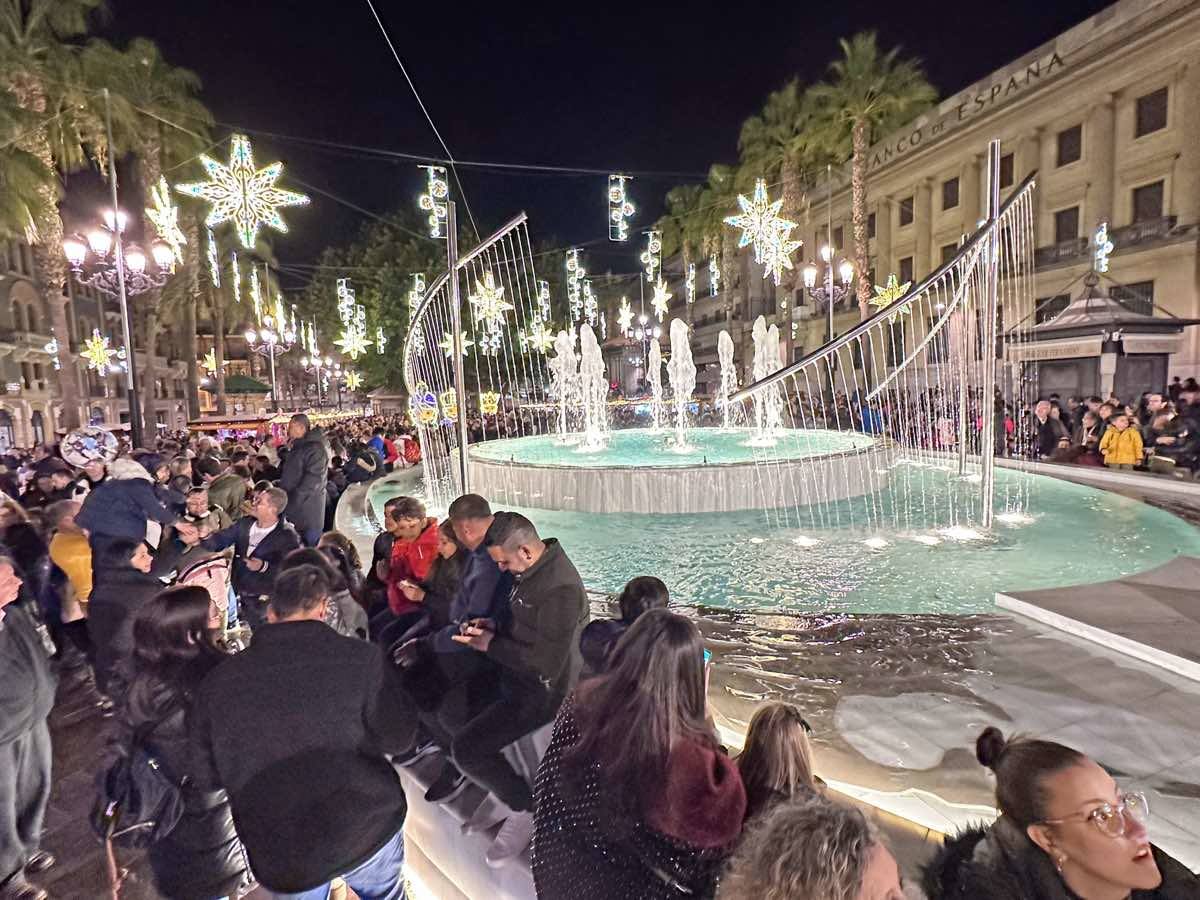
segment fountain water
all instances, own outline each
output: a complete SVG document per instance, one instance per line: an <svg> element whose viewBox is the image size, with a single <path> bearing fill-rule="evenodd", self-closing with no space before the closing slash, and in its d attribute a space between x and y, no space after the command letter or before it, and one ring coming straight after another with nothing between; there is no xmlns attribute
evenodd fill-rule
<svg viewBox="0 0 1200 900"><path fill-rule="evenodd" d="M601 449L606 446L608 434L607 404L608 383L601 349L591 326L585 323L580 328L580 338L581 350L579 368L579 382L584 411L583 438L582 448L589 450Z"/></svg>
<svg viewBox="0 0 1200 900"><path fill-rule="evenodd" d="M689 328L685 321L678 318L672 320L670 328L671 358L667 366L668 376L672 387L675 418L675 447L681 449L686 447L686 409L695 388L696 373L689 342Z"/></svg>
<svg viewBox="0 0 1200 900"><path fill-rule="evenodd" d="M753 395L754 417L755 424L751 444L755 446L773 446L780 430L782 400L778 387L771 385ZM754 382L758 382L780 369L778 329L774 326L768 327L764 316L760 315L755 321L752 332L754 349L752 374Z"/></svg>
<svg viewBox="0 0 1200 900"><path fill-rule="evenodd" d="M733 359L734 349L732 338L727 330L721 330L718 339L718 356L720 365L721 379L719 387L718 402L723 411L723 419L722 430L728 430L730 426L730 410L729 397L737 385L737 378L736 367Z"/></svg>
<svg viewBox="0 0 1200 900"><path fill-rule="evenodd" d="M652 430L656 432L662 428L662 398L663 394L661 378L662 361L661 356L661 350L657 338L653 338L649 344L647 379L651 392Z"/></svg>
<svg viewBox="0 0 1200 900"><path fill-rule="evenodd" d="M578 360L574 348L574 337L569 331L561 330L554 340L555 357L547 361L552 378L552 390L556 392L558 401L558 418L560 439L565 441L569 432L567 412L577 379Z"/></svg>

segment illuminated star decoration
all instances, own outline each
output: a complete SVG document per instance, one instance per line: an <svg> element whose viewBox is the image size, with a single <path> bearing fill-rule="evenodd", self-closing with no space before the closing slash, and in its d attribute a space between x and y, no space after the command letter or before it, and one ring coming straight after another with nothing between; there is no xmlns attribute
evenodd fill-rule
<svg viewBox="0 0 1200 900"><path fill-rule="evenodd" d="M498 392L486 391L480 394L480 410L482 414L489 415L497 414L500 396Z"/></svg>
<svg viewBox="0 0 1200 900"><path fill-rule="evenodd" d="M529 331L522 336L526 351L538 352L544 354L554 346L555 335L540 319L534 319Z"/></svg>
<svg viewBox="0 0 1200 900"><path fill-rule="evenodd" d="M309 204L309 198L302 194L274 187L284 167L280 161L255 171L250 141L245 135L233 134L231 141L230 165L226 166L205 155L201 155L201 162L209 177L209 181L177 185L176 189L181 193L209 201L211 206L205 225L212 227L227 221L233 221L241 244L247 249L254 249L257 232L264 225L285 233L289 230L278 211L279 207Z"/></svg>
<svg viewBox="0 0 1200 900"><path fill-rule="evenodd" d="M221 286L221 279L218 248L216 242L215 237L211 229L206 229L206 256L209 268L210 280L212 287L219 289Z"/></svg>
<svg viewBox="0 0 1200 900"><path fill-rule="evenodd" d="M743 230L737 247L753 245L755 262L762 264L764 255L776 241L783 240L797 225L780 217L779 212L782 206L782 199L772 202L768 198L765 180L760 178L756 182L752 200L740 194L737 199L742 212L737 215L726 217L724 223Z"/></svg>
<svg viewBox="0 0 1200 900"><path fill-rule="evenodd" d="M892 273L888 277L886 284L882 286L875 285L875 295L870 298L870 303L878 310L884 309L903 297L908 291L911 286L911 281L900 284L896 275ZM904 305L889 317L888 322L894 321L899 315L911 313L910 305Z"/></svg>
<svg viewBox="0 0 1200 900"><path fill-rule="evenodd" d="M152 223L160 239L170 247L176 263L183 263L183 246L186 242L186 237L180 228L178 223L179 209L171 203L169 186L165 177L160 177L158 184L151 189L152 206L145 209L146 216Z"/></svg>
<svg viewBox="0 0 1200 900"><path fill-rule="evenodd" d="M627 297L622 297L620 306L618 310L617 319L619 327L622 332L628 332L631 328L634 315Z"/></svg>
<svg viewBox="0 0 1200 900"><path fill-rule="evenodd" d="M362 386L362 376L356 371L351 370L346 372L344 378L345 387L350 391L356 391Z"/></svg>
<svg viewBox="0 0 1200 900"><path fill-rule="evenodd" d="M447 332L443 332L443 338L438 344L448 358L453 356L453 335ZM462 344L462 356L466 357L468 348L474 345L474 342L468 339L465 330L460 333Z"/></svg>
<svg viewBox="0 0 1200 900"><path fill-rule="evenodd" d="M426 383L422 381L415 384L415 391L410 400L410 410L414 418L419 424L428 425L435 423L438 416L437 399Z"/></svg>
<svg viewBox="0 0 1200 900"><path fill-rule="evenodd" d="M106 374L116 353L109 345L109 337L100 334L98 330L94 329L91 337L85 340L84 348L79 355L88 363L89 368L101 374Z"/></svg>
<svg viewBox="0 0 1200 900"><path fill-rule="evenodd" d="M669 307L669 301L673 296L663 279L659 278L655 288L651 304L653 310L660 322L663 321Z"/></svg>
<svg viewBox="0 0 1200 900"><path fill-rule="evenodd" d="M443 416L447 421L453 421L457 419L458 413L456 391L452 388L440 394L439 398L442 410Z"/></svg>
<svg viewBox="0 0 1200 900"><path fill-rule="evenodd" d="M202 363L202 368L212 374L216 373L218 369L215 352L215 349L210 349L203 358ZM221 365L222 368L229 365L229 360L224 360Z"/></svg>
<svg viewBox="0 0 1200 900"><path fill-rule="evenodd" d="M763 248L762 261L764 268L763 277L772 276L775 285L780 286L783 269L790 270L794 268L791 255L802 245L802 241L791 241L788 236L794 225L789 224L785 230L780 230L774 239Z"/></svg>
<svg viewBox="0 0 1200 900"><path fill-rule="evenodd" d="M489 331L497 332L503 326L505 313L516 308L504 299L505 287L496 285L492 272L485 272L482 281L476 280L475 293L470 295L468 299L474 311L475 322L483 324Z"/></svg>
<svg viewBox="0 0 1200 900"><path fill-rule="evenodd" d="M367 348L372 343L361 330L355 327L346 327L342 332L340 338L333 343L340 347L343 353L354 360L367 352Z"/></svg>

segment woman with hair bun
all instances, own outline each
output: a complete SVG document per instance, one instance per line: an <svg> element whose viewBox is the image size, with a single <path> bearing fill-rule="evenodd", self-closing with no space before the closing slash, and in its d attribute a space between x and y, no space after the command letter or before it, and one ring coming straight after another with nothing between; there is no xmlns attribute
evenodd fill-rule
<svg viewBox="0 0 1200 900"><path fill-rule="evenodd" d="M924 871L924 887L930 900L1196 900L1200 897L1200 879L1149 842L1147 827L1151 814L1144 794L1123 791L1103 768L1081 752L1057 743L1018 736L1006 740L996 727L988 727L976 741L976 758L995 774L999 819L987 829L972 828L951 839Z"/></svg>

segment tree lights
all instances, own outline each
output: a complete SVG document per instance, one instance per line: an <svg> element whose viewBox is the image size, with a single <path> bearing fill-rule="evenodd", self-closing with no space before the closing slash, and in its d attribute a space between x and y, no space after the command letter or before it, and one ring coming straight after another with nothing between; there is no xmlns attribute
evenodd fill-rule
<svg viewBox="0 0 1200 900"><path fill-rule="evenodd" d="M628 200L625 183L630 177L618 174L610 174L608 178L608 187L607 191L608 209L609 241L622 242L627 241L629 236L628 221L635 213L635 206Z"/></svg>
<svg viewBox="0 0 1200 900"><path fill-rule="evenodd" d="M685 288L686 302L689 304L694 303L696 298L696 267L694 263L689 263L687 270L685 282Z"/></svg>
<svg viewBox="0 0 1200 900"><path fill-rule="evenodd" d="M286 234L288 228L278 211L279 207L309 204L309 198L302 194L274 187L282 172L284 164L276 162L256 171L254 165L250 141L245 135L233 134L231 141L230 165L226 166L203 154L200 159L209 181L176 185L176 190L186 195L205 200L212 204L205 225L212 227L227 221L233 221L239 240L244 248L253 250L259 229L265 225Z"/></svg>
<svg viewBox="0 0 1200 900"><path fill-rule="evenodd" d="M437 239L446 238L446 226L448 211L446 201L449 194L449 186L446 176L446 170L443 166L425 165L418 167L427 171L427 191L418 197L418 206L429 214L427 219L430 237Z"/></svg>
<svg viewBox="0 0 1200 900"><path fill-rule="evenodd" d="M210 279L210 283L214 289L221 289L221 279L219 257L219 251L212 229L206 229L206 257L209 270Z"/></svg>

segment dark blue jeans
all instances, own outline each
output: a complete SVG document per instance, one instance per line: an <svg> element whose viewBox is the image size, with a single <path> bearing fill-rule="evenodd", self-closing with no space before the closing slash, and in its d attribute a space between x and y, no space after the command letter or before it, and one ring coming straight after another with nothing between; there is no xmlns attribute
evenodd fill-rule
<svg viewBox="0 0 1200 900"><path fill-rule="evenodd" d="M361 900L406 900L403 875L404 854L403 831L399 832L372 857L351 871L340 876ZM289 894L275 893L270 894L279 900L327 900L330 893L330 884L325 884L302 892Z"/></svg>

